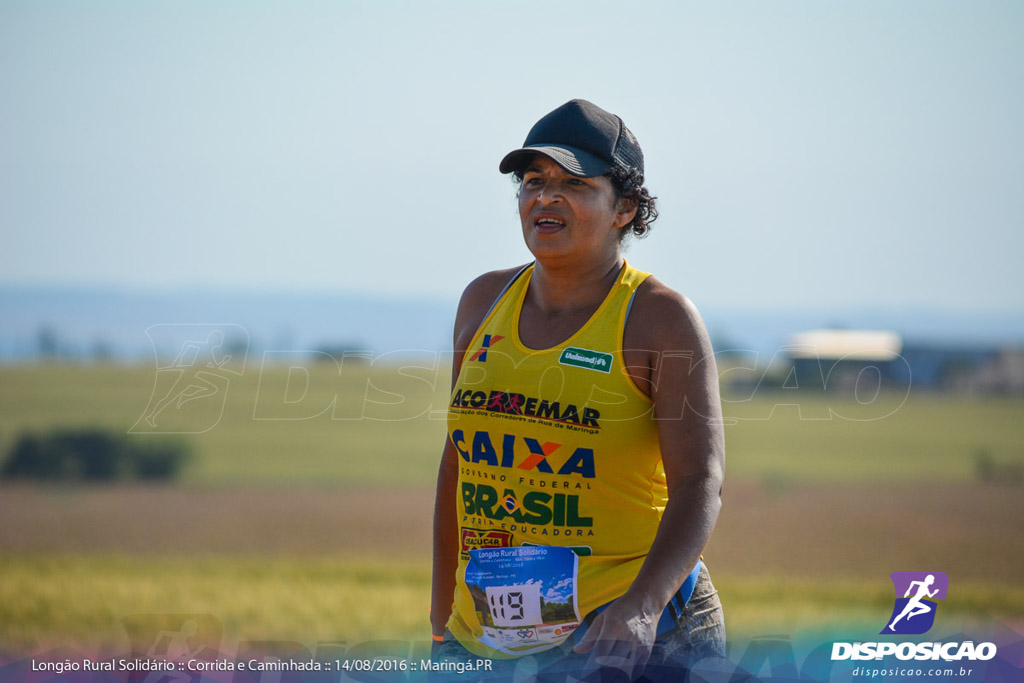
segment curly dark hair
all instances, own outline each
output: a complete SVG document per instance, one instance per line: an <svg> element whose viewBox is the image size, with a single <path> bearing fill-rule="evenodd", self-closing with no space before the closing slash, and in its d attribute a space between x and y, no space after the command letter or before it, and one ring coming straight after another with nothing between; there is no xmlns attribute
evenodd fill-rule
<svg viewBox="0 0 1024 683"><path fill-rule="evenodd" d="M656 204L657 197L650 194L649 190L643 185L643 176L638 169L615 166L605 175L611 180L617 199L626 198L635 200L637 204L637 211L632 221L626 225L620 234L620 241L630 234L638 238L645 238L651 230L651 225L657 218L659 214ZM517 186L517 197L523 181L524 167L512 171L512 177Z"/></svg>
<svg viewBox="0 0 1024 683"><path fill-rule="evenodd" d="M656 199L643 184L643 176L638 169L615 166L607 175L612 182L618 198L625 198L634 200L637 204L637 212L633 219L622 232L622 240L627 233L639 238L644 238L650 233L651 225L657 218L659 214L656 204Z"/></svg>

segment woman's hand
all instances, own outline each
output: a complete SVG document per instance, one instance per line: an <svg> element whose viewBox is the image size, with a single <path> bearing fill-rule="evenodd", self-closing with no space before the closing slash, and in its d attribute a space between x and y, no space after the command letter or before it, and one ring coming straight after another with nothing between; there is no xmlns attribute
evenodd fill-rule
<svg viewBox="0 0 1024 683"><path fill-rule="evenodd" d="M580 673L585 680L614 681L627 681L635 679L642 673L650 656L655 639L659 615L646 615L631 605L624 596L611 604L595 618L581 640L574 648L574 653L588 655Z"/></svg>

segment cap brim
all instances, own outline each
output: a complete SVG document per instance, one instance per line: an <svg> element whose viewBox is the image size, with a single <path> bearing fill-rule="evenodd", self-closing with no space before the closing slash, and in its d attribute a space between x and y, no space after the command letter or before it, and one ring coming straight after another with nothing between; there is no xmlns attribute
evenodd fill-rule
<svg viewBox="0 0 1024 683"><path fill-rule="evenodd" d="M612 164L582 150L567 146L541 145L534 145L515 150L507 154L499 164L500 173L508 173L525 170L525 166L531 157L537 154L542 154L551 159L570 174L581 177L593 177L605 174L612 169Z"/></svg>

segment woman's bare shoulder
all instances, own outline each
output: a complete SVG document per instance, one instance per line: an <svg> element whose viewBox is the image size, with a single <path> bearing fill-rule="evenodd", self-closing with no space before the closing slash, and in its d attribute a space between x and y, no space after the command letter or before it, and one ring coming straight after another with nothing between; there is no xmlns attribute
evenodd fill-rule
<svg viewBox="0 0 1024 683"><path fill-rule="evenodd" d="M705 327L697 308L691 300L651 275L638 288L630 312L626 330L627 337L639 348L663 351L670 350L698 352L702 355L711 351Z"/></svg>
<svg viewBox="0 0 1024 683"><path fill-rule="evenodd" d="M456 318L455 335L456 348L463 347L469 343L493 304L504 289L516 274L523 269L523 265L512 268L492 271L482 274L468 284L461 297Z"/></svg>

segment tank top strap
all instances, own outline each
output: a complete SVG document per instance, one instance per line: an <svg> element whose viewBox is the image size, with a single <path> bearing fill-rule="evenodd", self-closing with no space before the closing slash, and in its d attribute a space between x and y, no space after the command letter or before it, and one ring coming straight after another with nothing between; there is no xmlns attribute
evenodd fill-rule
<svg viewBox="0 0 1024 683"><path fill-rule="evenodd" d="M470 343L470 347L478 347L484 334L485 328L497 321L508 317L510 305L515 311L516 319L518 319L518 310L526 288L533 270L534 265L532 261L520 268L498 294L480 323Z"/></svg>
<svg viewBox="0 0 1024 683"><path fill-rule="evenodd" d="M492 314L502 302L510 293L517 282L522 282L521 286L529 282L529 275L524 280L522 277L528 270L532 275L533 263L531 262L521 267L503 288L489 308L481 324L481 327L489 320Z"/></svg>
<svg viewBox="0 0 1024 683"><path fill-rule="evenodd" d="M605 315L596 314L577 335L576 342L599 344L605 346L614 346L617 351L622 350L625 325L638 288L650 275L631 266L625 260L618 279L609 292L599 311L607 311Z"/></svg>
<svg viewBox="0 0 1024 683"><path fill-rule="evenodd" d="M627 319L638 289L650 276L650 273L644 272L629 265L628 262L624 262L623 270L619 280L623 298L621 320L623 325Z"/></svg>

